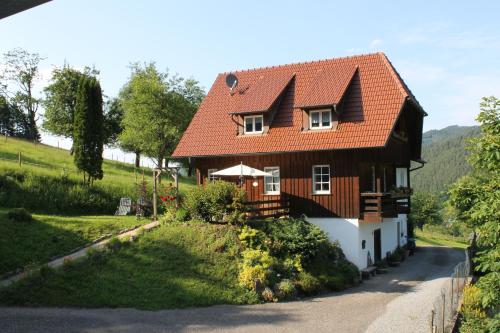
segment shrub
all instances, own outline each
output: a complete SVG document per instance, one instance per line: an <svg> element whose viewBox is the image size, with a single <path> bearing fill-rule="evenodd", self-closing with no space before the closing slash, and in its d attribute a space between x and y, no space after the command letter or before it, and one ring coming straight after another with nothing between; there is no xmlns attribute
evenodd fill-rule
<svg viewBox="0 0 500 333"><path fill-rule="evenodd" d="M299 273L297 278L296 283L300 290L302 292L306 295L313 295L317 293L321 290L321 284L318 278L307 272L304 271Z"/></svg>
<svg viewBox="0 0 500 333"><path fill-rule="evenodd" d="M240 236L239 234L239 239L245 248L250 249L259 249L264 246L266 236L262 231L255 229L252 228L248 226L244 226L241 231Z"/></svg>
<svg viewBox="0 0 500 333"><path fill-rule="evenodd" d="M387 256L387 259L390 263L399 262L401 261L401 255L399 251L395 250Z"/></svg>
<svg viewBox="0 0 500 333"><path fill-rule="evenodd" d="M267 284L269 276L271 272L271 267L275 264L275 259L270 255L268 251L249 249L242 252L242 260L239 271L239 281L241 285L249 289L255 290L258 283Z"/></svg>
<svg viewBox="0 0 500 333"><path fill-rule="evenodd" d="M162 219L162 221L167 222L184 222L188 220L189 219L189 215L187 211L183 208L181 207L176 209L175 207L170 207L168 208L167 208L164 215Z"/></svg>
<svg viewBox="0 0 500 333"><path fill-rule="evenodd" d="M207 222L224 222L232 224L236 223L240 223L244 221L244 208L245 192L237 187L235 184L223 181L216 181L208 183L189 192L184 201L184 206L192 218L196 218L201 219Z"/></svg>
<svg viewBox="0 0 500 333"><path fill-rule="evenodd" d="M345 257L338 243L329 243L321 245L317 254L304 269L319 279L326 289L333 290L340 290L357 282L359 278L359 271L355 265L345 259Z"/></svg>
<svg viewBox="0 0 500 333"><path fill-rule="evenodd" d="M188 220L189 219L189 215L187 211L183 208L181 207L176 210L175 217L176 221L183 222Z"/></svg>
<svg viewBox="0 0 500 333"><path fill-rule="evenodd" d="M463 296L462 311L463 315L466 320L473 318L485 318L486 314L483 310L481 304L482 297L480 289L475 285L469 285L464 288Z"/></svg>
<svg viewBox="0 0 500 333"><path fill-rule="evenodd" d="M15 209L10 210L7 215L8 219L14 222L32 222L33 218L30 212L24 208L13 208Z"/></svg>
<svg viewBox="0 0 500 333"><path fill-rule="evenodd" d="M275 295L281 300L288 300L296 296L296 290L295 286L292 282L292 281L288 279L284 279L275 286Z"/></svg>
<svg viewBox="0 0 500 333"><path fill-rule="evenodd" d="M268 222L263 225L264 230L268 235L272 241L270 248L272 254L280 258L292 257L295 255L301 255L305 263L316 255L321 245L329 243L326 234L317 227L302 219L287 218Z"/></svg>
<svg viewBox="0 0 500 333"><path fill-rule="evenodd" d="M265 287L261 294L261 296L264 301L271 302L275 300L274 294L272 290L268 287Z"/></svg>

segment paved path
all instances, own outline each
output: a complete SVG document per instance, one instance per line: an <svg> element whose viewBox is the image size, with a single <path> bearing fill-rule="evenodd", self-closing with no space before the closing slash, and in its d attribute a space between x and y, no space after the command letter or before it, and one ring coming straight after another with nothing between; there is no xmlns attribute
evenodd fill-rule
<svg viewBox="0 0 500 333"><path fill-rule="evenodd" d="M105 332L271 332L386 332L410 333L428 332L428 316L431 309L427 307L439 293L439 289L451 273L455 264L464 259L464 252L447 248L429 247L419 249L415 256L408 258L399 268L391 268L389 274L379 275L357 287L341 292L294 302L245 306L218 306L180 310L168 310L151 312L128 309L100 309L0 308L0 332L10 333L15 332L86 332L90 333Z"/></svg>
<svg viewBox="0 0 500 333"><path fill-rule="evenodd" d="M136 228L108 238L83 248L77 251L56 259L49 262L47 265L52 268L56 268L62 266L66 260L73 260L85 257L90 249L100 249L104 247L112 238L117 237L118 239L122 239L129 238L136 235L140 230L149 230L158 226L160 222L156 221L151 222ZM25 271L0 281L0 287L6 287L24 278L28 275L34 272L34 270L29 271ZM0 333L2 332L0 326Z"/></svg>

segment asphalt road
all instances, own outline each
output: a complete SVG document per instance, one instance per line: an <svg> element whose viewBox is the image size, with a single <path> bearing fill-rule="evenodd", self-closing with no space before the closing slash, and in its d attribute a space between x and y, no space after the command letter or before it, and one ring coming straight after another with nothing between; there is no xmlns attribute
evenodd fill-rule
<svg viewBox="0 0 500 333"><path fill-rule="evenodd" d="M69 332L212 332L373 332L428 332L429 324L430 307L443 284L447 283L454 266L464 259L463 251L437 247L420 248L415 256L409 258L396 268L391 268L388 274L378 275L359 286L346 291L298 301L283 303L245 306L217 306L179 310L145 311L130 309L4 308L0 308L0 332L38 332L64 333Z"/></svg>

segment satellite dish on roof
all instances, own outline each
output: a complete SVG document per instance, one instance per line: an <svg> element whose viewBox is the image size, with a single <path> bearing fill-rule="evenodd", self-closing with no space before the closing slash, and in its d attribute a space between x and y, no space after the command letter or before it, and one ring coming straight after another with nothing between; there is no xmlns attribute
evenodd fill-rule
<svg viewBox="0 0 500 333"><path fill-rule="evenodd" d="M238 84L238 78L233 74L231 73L226 76L226 84L230 89L231 92Z"/></svg>

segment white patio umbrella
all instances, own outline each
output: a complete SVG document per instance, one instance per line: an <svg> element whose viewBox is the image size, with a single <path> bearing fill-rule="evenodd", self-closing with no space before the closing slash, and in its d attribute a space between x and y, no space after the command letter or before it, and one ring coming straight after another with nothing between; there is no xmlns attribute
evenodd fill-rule
<svg viewBox="0 0 500 333"><path fill-rule="evenodd" d="M238 165L221 170L212 173L212 175L217 176L239 176L240 180L241 180L246 176L256 177L261 176L272 176L272 174L265 172L261 170L250 167L246 165L244 165L241 161L240 165Z"/></svg>

